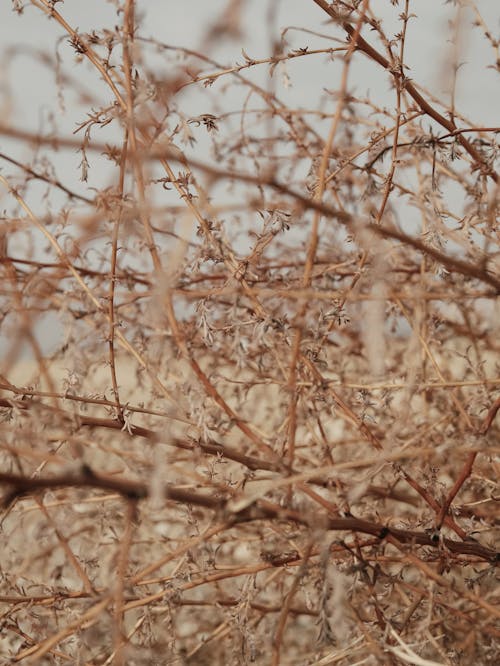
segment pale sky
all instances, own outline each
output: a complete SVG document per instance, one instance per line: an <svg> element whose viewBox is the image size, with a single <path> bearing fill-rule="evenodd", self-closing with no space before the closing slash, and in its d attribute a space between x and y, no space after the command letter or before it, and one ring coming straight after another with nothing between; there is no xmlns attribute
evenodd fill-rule
<svg viewBox="0 0 500 666"><path fill-rule="evenodd" d="M54 70L43 62L42 54L59 55L64 63L74 63L71 73L82 90L94 96L96 108L112 101L110 91L87 61L79 64L62 28L27 1L22 16L12 11L12 4L4 1L0 8L0 48L2 52L0 75L0 116L4 124L35 132L50 125L58 135L71 136L77 125L85 120L88 109L71 90L63 96L64 111L56 94ZM409 7L418 16L409 23L405 61L411 67L407 75L439 99L449 100L450 71L447 65L457 49L460 63L456 88L456 108L475 125L499 125L500 94L499 75L492 66L496 55L479 29L470 29L474 14L467 8L462 12L460 29L456 32L451 23L457 15L457 4L438 0L413 0ZM211 48L210 55L228 67L243 62L242 49L253 59L270 57L272 42L287 28L288 48L326 48L336 44L309 31L344 39L342 31L328 23L325 15L312 0L249 0L242 4L244 32L237 38L220 40ZM232 3L228 0L139 0L135 3L142 22L139 34L172 45L196 50L217 18ZM276 68L274 85L278 96L291 107L320 107L325 90L338 88L341 66L340 58L330 66L312 67L310 58L299 58L287 63L286 70ZM349 75L349 87L359 96L369 96L381 106L394 109L394 94L389 75L359 52L354 58ZM69 188L93 198L95 189L105 187L111 177L112 168L102 159L93 161L88 183L80 182L80 155L71 150L62 150L53 157L57 177ZM107 27L111 30L122 17L117 17L114 3L101 0L67 0L55 6L70 25L82 32ZM395 8L389 0L372 0L370 6L375 14L383 18L386 30L400 31L399 13L403 4ZM476 4L494 36L500 33L500 2L496 0L479 0ZM0 136L0 150L24 163L32 158L32 147ZM193 86L182 97L183 111L198 113L205 93L203 86ZM147 66L167 77L169 63L149 50L143 50ZM269 68L263 65L245 73L263 85L268 85ZM93 132L93 138L109 141L120 138L112 126ZM375 32L364 29L363 36L380 50ZM0 159L0 172L8 176L13 167ZM32 185L30 204L37 213L36 186ZM234 99L234 108L241 108L241 99L225 96L225 105ZM0 206L5 200L5 192L0 192ZM203 144L198 144L195 151L203 150Z"/></svg>

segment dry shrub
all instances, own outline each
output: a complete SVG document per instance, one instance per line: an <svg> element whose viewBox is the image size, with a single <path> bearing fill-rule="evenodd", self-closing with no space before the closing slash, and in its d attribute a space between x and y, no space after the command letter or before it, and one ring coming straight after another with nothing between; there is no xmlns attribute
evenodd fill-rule
<svg viewBox="0 0 500 666"><path fill-rule="evenodd" d="M7 69L21 52L53 74L53 107L36 132L19 125L14 112L2 118L2 280L1 475L3 495L1 582L2 662L108 664L498 664L497 528L499 324L496 299L500 288L498 219L497 128L480 126L462 115L454 96L461 50L441 41L441 55L452 52L448 92L437 98L413 81L406 48L413 30L428 31L414 15L418 2L392 2L379 17L375 3L309 1L307 24L281 29L282 4L231 1L200 27L199 50L164 43L141 29L139 1L116 2L114 22L80 33L71 22L71 2L14 2L20 32L28 16L57 34L52 52L17 46L4 55ZM450 34L484 41L490 68L498 69L498 42L473 2L449 3ZM258 56L247 47L258 9L265 17ZM221 43L232 55L232 63L216 59ZM296 106L289 84L307 90ZM365 95L360 75L374 82ZM27 82L13 80L11 95Z"/></svg>

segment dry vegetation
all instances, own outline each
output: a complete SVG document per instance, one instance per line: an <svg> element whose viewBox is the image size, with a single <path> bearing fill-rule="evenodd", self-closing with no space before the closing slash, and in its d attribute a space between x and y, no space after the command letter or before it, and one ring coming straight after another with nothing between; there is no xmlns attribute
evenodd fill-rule
<svg viewBox="0 0 500 666"><path fill-rule="evenodd" d="M116 1L115 23L83 33L67 22L67 2L13 2L21 35L27 13L39 15L40 31L56 25L59 37L51 53L28 49L28 56L54 72L53 113L35 133L17 123L15 113L2 118L1 186L2 360L0 383L1 429L1 663L65 664L495 664L500 650L498 587L498 435L500 243L498 220L498 131L462 116L454 94L460 54L443 35L442 58L451 55L448 93L437 99L413 78L405 50L412 30L420 29L416 1L385 2L398 30L390 29L376 12L381 2L310 0L312 23L291 29L277 22L278 3L268 2L260 54L248 52L253 1L232 0L204 26L197 51L150 37L141 29L142 2ZM449 3L450 30L482 39L492 69L499 68L499 44L472 1ZM300 86L296 66L320 94L292 107L285 85ZM356 78L364 67L374 81L369 94ZM220 42L231 50L232 63L216 59ZM79 180L64 166L78 153ZM7 68L24 46L4 54ZM68 115L75 132L60 130Z"/></svg>

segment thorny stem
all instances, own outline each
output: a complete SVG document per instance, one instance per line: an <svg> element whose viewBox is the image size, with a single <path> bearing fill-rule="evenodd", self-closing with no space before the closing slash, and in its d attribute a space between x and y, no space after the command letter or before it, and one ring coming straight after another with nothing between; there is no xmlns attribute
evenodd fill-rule
<svg viewBox="0 0 500 666"><path fill-rule="evenodd" d="M131 658L153 659L160 646L167 660L223 662L304 661L360 663L368 658L452 659L450 645L472 664L498 649L494 579L500 556L495 545L498 397L496 297L500 291L498 268L498 127L465 117L453 87L451 100L440 99L407 77L411 38L423 23L409 12L416 2L384 3L401 27L396 35L370 2L306 2L313 21L329 20L322 31L304 25L277 27L290 12L287 3L269 3L265 44L247 50L248 22L244 1L226 3L223 14L214 5L207 25L195 18L201 41L177 46L144 35L143 4L128 0L116 3L117 22L80 33L53 0L32 0L63 34L53 55L18 44L5 51L6 67L19 53L40 59L54 74L58 107L36 132L19 125L7 107L0 129L7 142L0 159L9 172L0 176L8 191L0 225L1 333L8 346L0 371L2 526L2 603L8 606L2 627L13 660L71 659L121 665ZM357 79L357 62L392 78L394 93L373 87L363 96ZM58 152L83 154L81 184L72 183L70 169L60 178ZM498 45L473 2L458 3L470 9L495 67ZM72 114L78 103L73 135L65 136L56 113ZM461 55L458 43L451 50L457 89L468 79L456 66ZM384 342L383 358L374 358L370 335ZM235 52L226 60L212 58L212 45ZM381 315L375 330L365 315L372 309ZM24 373L24 347L35 357ZM331 638L330 621L338 644L320 643ZM85 95L89 75L97 85Z"/></svg>

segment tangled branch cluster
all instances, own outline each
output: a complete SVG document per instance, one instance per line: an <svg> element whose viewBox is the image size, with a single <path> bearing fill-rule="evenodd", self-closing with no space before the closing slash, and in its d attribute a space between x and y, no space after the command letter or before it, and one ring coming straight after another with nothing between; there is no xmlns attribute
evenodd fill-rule
<svg viewBox="0 0 500 666"><path fill-rule="evenodd" d="M113 664L495 664L500 648L498 589L498 434L500 243L498 220L498 131L465 118L455 100L459 52L452 63L451 92L438 99L411 77L407 41L419 24L411 0L391 2L399 28L394 35L367 0L344 2L308 1L311 24L280 29L278 2L268 2L265 54L254 58L247 43L255 1L231 0L204 27L198 48L168 44L142 30L140 1L115 2L117 25L78 32L63 1L13 2L19 25L35 12L61 36L52 53L16 46L4 56L8 64L25 51L55 74L54 110L35 132L17 123L15 114L2 120L0 262L2 272L0 393L1 575L2 652L13 662ZM460 22L483 40L493 68L499 69L499 44L473 2L461 0L448 8L455 30ZM376 87L363 97L355 78L364 70L390 84L388 102ZM317 81L318 96L295 106L287 88ZM238 48L230 64L216 57L221 43ZM74 133L62 131L57 114L74 122ZM79 179L63 166L77 155Z"/></svg>

